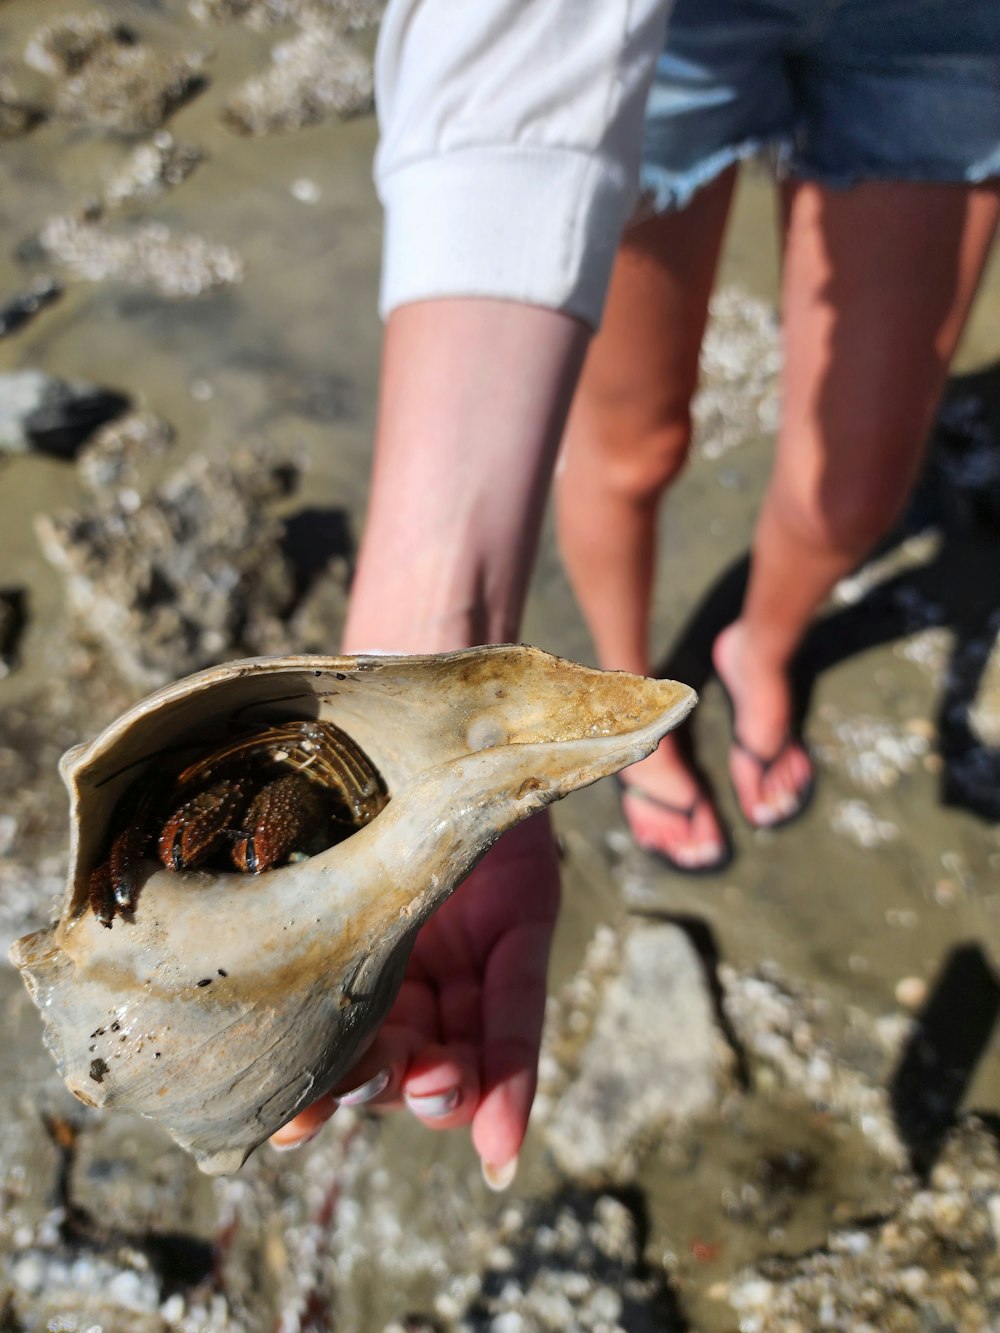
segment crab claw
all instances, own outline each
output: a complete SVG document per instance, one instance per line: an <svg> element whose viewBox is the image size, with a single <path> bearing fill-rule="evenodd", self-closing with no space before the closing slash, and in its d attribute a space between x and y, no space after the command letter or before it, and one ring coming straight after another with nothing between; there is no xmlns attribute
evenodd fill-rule
<svg viewBox="0 0 1000 1333"><path fill-rule="evenodd" d="M329 804L316 784L296 773L285 775L266 785L255 797L243 822L242 835L232 846L232 860L241 871L258 874L286 859L291 852L301 848L303 843L329 823Z"/></svg>
<svg viewBox="0 0 1000 1333"><path fill-rule="evenodd" d="M165 867L177 871L199 865L224 843L230 831L242 816L249 798L247 782L239 779L224 779L197 793L177 808L165 823L158 841L158 856Z"/></svg>

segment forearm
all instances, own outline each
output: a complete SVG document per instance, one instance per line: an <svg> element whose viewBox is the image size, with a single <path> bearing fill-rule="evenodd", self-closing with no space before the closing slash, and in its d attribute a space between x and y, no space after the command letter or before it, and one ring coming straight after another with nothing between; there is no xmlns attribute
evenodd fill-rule
<svg viewBox="0 0 1000 1333"><path fill-rule="evenodd" d="M344 650L438 651L472 644L516 639L559 439L589 335L588 327L565 313L517 303L480 299L449 299L406 304L389 315L384 346L378 426L369 506L344 637Z"/></svg>
<svg viewBox="0 0 1000 1333"><path fill-rule="evenodd" d="M643 104L663 35L667 0L393 0L381 28L376 96L382 130L376 177L387 214L381 305L389 312L370 506L345 635L344 649L432 650L516 638L555 455L589 331L599 318L611 262L635 190Z"/></svg>

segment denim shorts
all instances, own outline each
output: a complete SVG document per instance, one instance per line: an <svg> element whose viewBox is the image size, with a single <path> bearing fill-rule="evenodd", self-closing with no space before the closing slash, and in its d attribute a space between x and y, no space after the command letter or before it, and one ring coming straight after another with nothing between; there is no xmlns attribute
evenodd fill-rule
<svg viewBox="0 0 1000 1333"><path fill-rule="evenodd" d="M647 106L643 146L643 205L657 212L685 207L697 189L735 162L770 149L781 173L842 188L867 179L974 183L1000 175L1000 0L676 0Z"/></svg>

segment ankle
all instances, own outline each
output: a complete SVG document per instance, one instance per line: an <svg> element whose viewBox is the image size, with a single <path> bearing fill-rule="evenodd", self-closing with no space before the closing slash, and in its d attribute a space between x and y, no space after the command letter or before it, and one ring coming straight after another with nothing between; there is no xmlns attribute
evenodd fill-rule
<svg viewBox="0 0 1000 1333"><path fill-rule="evenodd" d="M717 673L728 687L729 680L742 674L742 664L745 659L745 628L741 620L737 619L724 628L715 638L711 653L713 665Z"/></svg>
<svg viewBox="0 0 1000 1333"><path fill-rule="evenodd" d="M689 764L674 741L667 737L652 754L632 765L623 774L623 780L640 788L646 788L666 794L686 793L697 789L698 784Z"/></svg>
<svg viewBox="0 0 1000 1333"><path fill-rule="evenodd" d="M777 646L766 636L761 636L748 621L738 619L722 630L715 640L712 653L715 669L727 685L730 680L738 679L744 682L751 680L763 681L788 680L792 654Z"/></svg>

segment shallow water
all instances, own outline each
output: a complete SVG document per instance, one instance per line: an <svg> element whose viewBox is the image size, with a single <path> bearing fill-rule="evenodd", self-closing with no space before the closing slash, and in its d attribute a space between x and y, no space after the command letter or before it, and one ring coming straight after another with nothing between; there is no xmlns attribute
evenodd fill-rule
<svg viewBox="0 0 1000 1333"><path fill-rule="evenodd" d="M119 388L172 422L180 443L168 466L185 454L261 438L309 457L308 504L345 509L355 534L363 519L381 329L375 312L381 222L369 174L376 129L371 117L264 139L240 139L219 125L219 105L238 81L261 68L278 34L199 27L177 3L105 5L162 49L211 50L208 88L169 121L175 139L201 145L207 158L180 188L132 212L236 247L247 263L244 283L192 302L178 302L113 283L68 282L64 298L0 346L0 371L30 366ZM734 834L738 859L719 880L686 880L646 867L633 906L703 923L722 959L743 967L771 958L845 1012L853 1004L875 1015L896 1011L895 987L906 976L943 986L956 1011L980 1001L949 963L958 947L973 941L996 966L1000 936L1000 837L992 823L940 801L940 766L933 751L891 749L900 736L932 737L949 655L949 579L975 582L976 561L996 557L995 532L943 538L955 557L938 582L910 595L912 633L870 646L849 613L815 650L820 664L805 731L820 755L818 794L806 818L776 836L752 832L740 823L724 773L729 724L717 688L708 683L696 720L697 747ZM663 1259L682 1284L693 1325L708 1332L732 1328L732 1315L708 1294L715 1281L768 1248L800 1250L819 1243L844 1206L878 1194L871 1151L859 1140L839 1138L806 1108L773 1095L760 1098L738 1124L708 1127L693 1152L665 1143L652 1154L643 1173L651 1258ZM745 555L771 455L768 431L746 423L736 446L718 459L699 452L664 514L654 642L666 654L700 611L693 640L702 640L732 599L705 600L722 575ZM40 557L33 516L84 502L77 476L66 463L34 456L0 464L1 584L28 590L29 622L18 669L0 684L0 708L26 701L65 639L62 582ZM50 124L0 150L0 297L25 288L32 272L56 267L18 259L46 218L78 206L133 147L119 138ZM617 849L603 835L622 828L612 784L603 783L567 801L557 814L568 841L566 906L558 935L553 986L572 975L598 922L621 920L625 908ZM745 173L722 269L722 283L773 303L778 285L772 191L763 174ZM588 661L592 651L547 534L525 623L525 638L555 652ZM387 1169L413 1181L439 1169L468 1172L472 1157L462 1136L427 1136L400 1122L382 1136ZM762 1160L812 1161L802 1179L791 1178L779 1223L726 1219L719 1198L755 1175ZM1000 261L994 259L955 368L963 375L994 364L1000 355ZM431 1302L428 1279L408 1284L373 1267L367 1297L368 1327ZM42 20L67 12L56 0L11 0L0 9L0 50L16 53ZM962 1105L1000 1112L1000 1027L996 1027L974 1066ZM516 1194L528 1198L554 1183L545 1155L529 1141ZM5 1001L21 1025L16 1044L34 1052L34 1024L16 988ZM878 746L891 760L873 786L859 780L859 755ZM918 596L943 604L945 629L929 641L933 618ZM303 179L316 185L314 203L297 200L291 187ZM852 840L874 830L872 847Z"/></svg>

